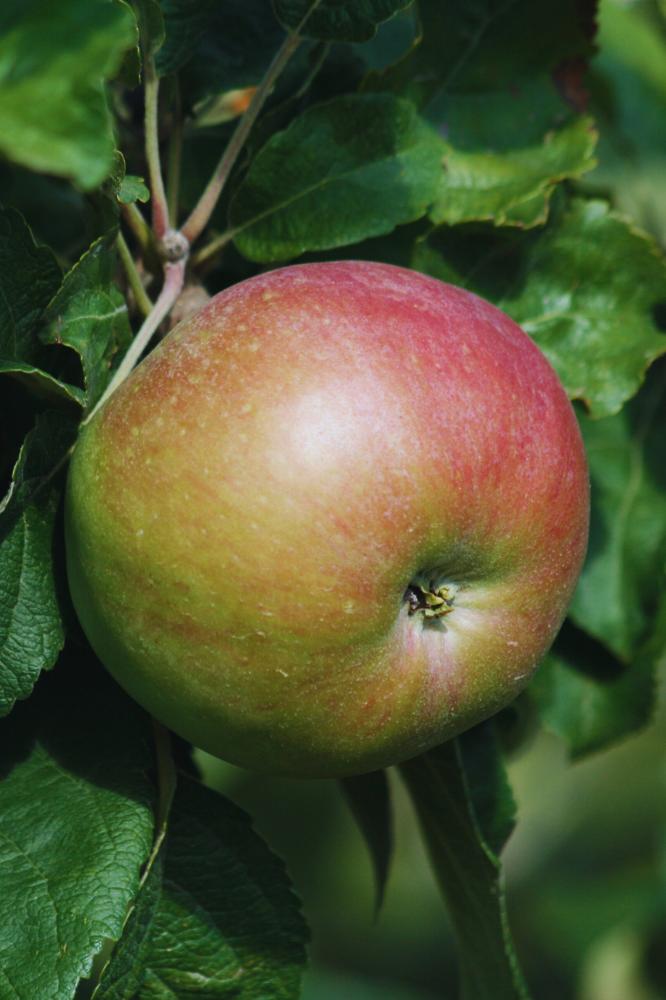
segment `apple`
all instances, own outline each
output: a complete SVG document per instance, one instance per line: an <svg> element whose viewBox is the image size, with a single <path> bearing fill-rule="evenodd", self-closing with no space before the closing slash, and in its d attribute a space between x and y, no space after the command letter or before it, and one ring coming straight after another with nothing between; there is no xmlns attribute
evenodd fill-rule
<svg viewBox="0 0 666 1000"><path fill-rule="evenodd" d="M83 431L71 462L66 507L68 571L75 607L93 648L120 684L159 720L196 745L237 765L284 775L339 776L370 771L415 756L497 712L521 692L562 623L583 560L588 530L588 478L584 451L573 410L551 366L526 334L502 312L471 293L406 269L363 261L288 266L253 278L215 296L203 309L174 329L118 389Z"/></svg>

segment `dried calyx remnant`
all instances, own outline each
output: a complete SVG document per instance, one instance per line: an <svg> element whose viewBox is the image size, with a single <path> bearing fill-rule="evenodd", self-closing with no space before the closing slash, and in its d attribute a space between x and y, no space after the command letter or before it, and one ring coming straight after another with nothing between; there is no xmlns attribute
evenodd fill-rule
<svg viewBox="0 0 666 1000"><path fill-rule="evenodd" d="M410 616L419 613L426 619L440 619L452 612L454 605L454 588L449 584L438 584L434 580L426 584L415 582L411 583L406 592L405 599L408 606L408 612Z"/></svg>

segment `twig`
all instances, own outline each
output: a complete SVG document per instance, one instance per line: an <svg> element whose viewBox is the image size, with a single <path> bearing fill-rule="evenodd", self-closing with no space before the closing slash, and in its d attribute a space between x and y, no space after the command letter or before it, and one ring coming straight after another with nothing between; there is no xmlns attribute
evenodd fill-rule
<svg viewBox="0 0 666 1000"><path fill-rule="evenodd" d="M126 241L122 233L118 233L117 240L117 247L120 259L123 266L137 305L146 318L153 308L153 304L146 292L136 265Z"/></svg>
<svg viewBox="0 0 666 1000"><path fill-rule="evenodd" d="M183 226L181 231L191 244L197 239L207 224L228 178L248 136L264 104L282 71L301 42L298 32L290 32L276 54L260 84L257 88L247 109L239 121L229 142L207 186L198 202Z"/></svg>
<svg viewBox="0 0 666 1000"><path fill-rule="evenodd" d="M158 327L171 310L183 287L186 263L186 256L179 261L165 264L165 280L160 293L151 311L147 316L105 391L83 422L87 423L131 372L136 365Z"/></svg>
<svg viewBox="0 0 666 1000"><path fill-rule="evenodd" d="M206 244L197 252L192 256L192 265L196 266L203 263L211 258L232 241L238 229L229 229Z"/></svg>
<svg viewBox="0 0 666 1000"><path fill-rule="evenodd" d="M146 52L144 68L145 90L145 147L151 194L153 229L157 240L161 241L170 228L168 208L160 160L158 120L159 98L159 82L152 54Z"/></svg>

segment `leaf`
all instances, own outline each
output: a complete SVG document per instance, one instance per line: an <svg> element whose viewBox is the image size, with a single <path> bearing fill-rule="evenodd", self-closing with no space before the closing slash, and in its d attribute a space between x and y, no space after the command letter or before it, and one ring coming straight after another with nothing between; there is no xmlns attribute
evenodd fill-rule
<svg viewBox="0 0 666 1000"><path fill-rule="evenodd" d="M101 395L111 376L115 362L128 345L131 337L126 303L121 293L114 283L114 275L116 259L113 241L115 233L97 240L66 275L60 288L50 303L44 315L44 328L41 336L44 343L65 345L75 350L80 357L83 368L86 406L90 408Z"/></svg>
<svg viewBox="0 0 666 1000"><path fill-rule="evenodd" d="M666 259L651 239L630 227L625 220L612 213L604 202L574 200L557 225L547 232L531 249L529 281L522 291L505 296L502 305L533 338L555 366L571 397L585 400L593 417L614 414L638 390L649 364L666 351L666 339L656 326L654 310L658 303L666 301Z"/></svg>
<svg viewBox="0 0 666 1000"><path fill-rule="evenodd" d="M99 0L62 0L57 5L45 0L35 0L31 4L5 3L0 9L0 151L10 159L36 170L68 177L87 191L98 186L111 169L114 144L111 122L104 90L104 81L112 78L119 68L125 51L135 41L135 23L127 7Z"/></svg>
<svg viewBox="0 0 666 1000"><path fill-rule="evenodd" d="M485 149L465 150L447 142L444 160L444 172L436 200L430 214L434 223L454 225L463 222L488 220L499 226L514 225L527 228L545 222L550 198L556 184L566 179L577 178L594 166L593 154L597 137L590 118L571 118L558 129L549 129L525 146L509 150ZM520 120L521 112L515 108L516 117ZM529 106L535 99L530 95ZM523 110L529 116L529 107Z"/></svg>
<svg viewBox="0 0 666 1000"><path fill-rule="evenodd" d="M375 911L377 915L382 906L393 850L393 821L387 776L384 771L376 771L371 773L342 779L341 784L345 796L355 819L366 841L374 868L376 892Z"/></svg>
<svg viewBox="0 0 666 1000"><path fill-rule="evenodd" d="M230 220L238 249L251 260L270 262L286 260L307 251L332 248L390 232L397 225L422 217L433 199L440 170L441 146L437 136L421 121L410 104L388 95L345 96L312 108L295 120L286 130L272 137L254 159L232 202Z"/></svg>
<svg viewBox="0 0 666 1000"><path fill-rule="evenodd" d="M0 994L20 1000L51 997L66 1000L73 997L79 980L90 973L92 961L106 939L120 936L129 903L138 889L140 869L150 850L153 826L152 788L146 777L152 756L147 717L89 662L82 663L80 673L70 661L41 682L37 693L0 725L0 765L6 776L0 785L0 920L4 931L0 951Z"/></svg>
<svg viewBox="0 0 666 1000"><path fill-rule="evenodd" d="M591 51L589 29L575 0L545 0L537 5L527 0L477 0L442 3L438 0L421 0L422 31L418 41L402 60L381 74L371 74L365 88L393 91L413 100L442 135L446 149L439 193L430 215L437 224L490 220L496 225L533 226L544 222L553 188L562 179L579 177L594 166L592 155L597 138L590 119L580 117L586 95L574 85Z"/></svg>
<svg viewBox="0 0 666 1000"><path fill-rule="evenodd" d="M186 996L209 1000L230 996L243 1000L260 997L264 1000L296 1000L305 956L306 931L296 897L292 894L283 866L252 830L248 817L232 803L181 774L170 818L158 899L159 868L150 875L137 910L128 923L125 936L104 973L94 1000L158 1000Z"/></svg>
<svg viewBox="0 0 666 1000"><path fill-rule="evenodd" d="M146 975L151 943L150 937L162 896L163 874L163 851L159 852L135 898L124 929L110 960L103 970L98 984L93 994L93 1000L136 1000Z"/></svg>
<svg viewBox="0 0 666 1000"><path fill-rule="evenodd" d="M138 201L144 203L150 199L150 193L142 177L131 175L126 175L121 182L117 193L118 201L122 204L129 204Z"/></svg>
<svg viewBox="0 0 666 1000"><path fill-rule="evenodd" d="M475 232L465 233L442 231L417 245L412 265L440 279L464 285L500 306L530 334L554 366L570 397L584 400L594 418L614 414L638 391L648 366L666 350L666 338L657 323L658 310L666 299L666 261L654 242L609 210L605 202L576 199L555 214L545 230L532 234Z"/></svg>
<svg viewBox="0 0 666 1000"><path fill-rule="evenodd" d="M61 270L52 251L47 247L36 244L28 227L20 214L13 209L0 208L0 362L19 360L28 362L33 359L40 344L34 335L36 326L44 309L60 284Z"/></svg>
<svg viewBox="0 0 666 1000"><path fill-rule="evenodd" d="M515 807L491 722L485 723L460 737L402 765L401 770L418 814L437 879L444 895L458 943L461 979L461 1000L526 1000L528 994L517 963L509 931L499 853L514 826Z"/></svg>
<svg viewBox="0 0 666 1000"><path fill-rule="evenodd" d="M165 19L166 39L156 58L157 71L162 75L186 70L184 92L189 103L193 104L230 89L242 88L258 83L284 38L284 32L272 13L270 0L227 0L222 4L215 0L202 0L194 5L188 0L163 0L162 4Z"/></svg>
<svg viewBox="0 0 666 1000"><path fill-rule="evenodd" d="M363 42L371 39L375 34L379 24L410 5L414 0L318 0L273 0L276 14L285 27L295 30L307 37L331 41Z"/></svg>
<svg viewBox="0 0 666 1000"><path fill-rule="evenodd" d="M616 659L604 646L570 623L566 623L554 645L528 689L538 705L544 725L563 739L572 758L576 760L607 747L646 725L652 717L655 698L655 657L651 648L646 648L628 664ZM666 630L660 637L661 646L657 653L666 648Z"/></svg>
<svg viewBox="0 0 666 1000"><path fill-rule="evenodd" d="M59 483L48 480L74 440L76 423L57 413L46 413L38 417L35 428L27 435L13 471L9 492L0 505L0 716L9 713L17 700L28 697L41 671L52 669L64 643L64 632L56 589L53 546L54 523L60 492Z"/></svg>
<svg viewBox="0 0 666 1000"><path fill-rule="evenodd" d="M575 622L606 645L620 658L630 661L649 635L654 612L666 588L666 445L663 432L666 420L666 363L662 360L651 369L643 389L618 415L596 422L581 416L581 427L590 465L592 492L592 516L588 556L572 603L571 614Z"/></svg>

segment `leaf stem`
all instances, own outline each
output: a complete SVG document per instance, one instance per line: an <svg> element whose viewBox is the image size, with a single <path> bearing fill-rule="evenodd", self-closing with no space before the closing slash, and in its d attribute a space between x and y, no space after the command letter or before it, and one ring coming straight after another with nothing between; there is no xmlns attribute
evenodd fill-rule
<svg viewBox="0 0 666 1000"><path fill-rule="evenodd" d="M126 274L131 289L138 307L145 316L149 315L153 307L153 303L147 294L142 282L141 278L130 250L123 235L119 231L116 241L120 259Z"/></svg>
<svg viewBox="0 0 666 1000"><path fill-rule="evenodd" d="M153 239L151 230L145 218L135 203L130 203L122 205L122 210L125 221L136 239L144 256L151 253L153 243Z"/></svg>
<svg viewBox="0 0 666 1000"><path fill-rule="evenodd" d="M192 256L192 263L195 267L200 264L204 263L216 254L230 242L231 242L238 231L237 229L228 229L205 245L197 252Z"/></svg>
<svg viewBox="0 0 666 1000"><path fill-rule="evenodd" d="M263 106L281 73L301 42L301 38L297 32L290 32L277 52L261 82L257 88L247 109L241 118L207 186L198 202L183 226L181 231L191 244L197 239L207 224L246 140Z"/></svg>
<svg viewBox="0 0 666 1000"><path fill-rule="evenodd" d="M146 53L144 67L145 89L145 147L151 193L153 231L158 241L162 240L170 228L169 213L160 160L158 119L159 103L159 82L152 54Z"/></svg>
<svg viewBox="0 0 666 1000"><path fill-rule="evenodd" d="M163 287L148 316L147 316L105 391L83 422L87 423L131 372L136 365L158 327L171 310L183 287L187 257L184 257L178 261L165 263L165 277Z"/></svg>

